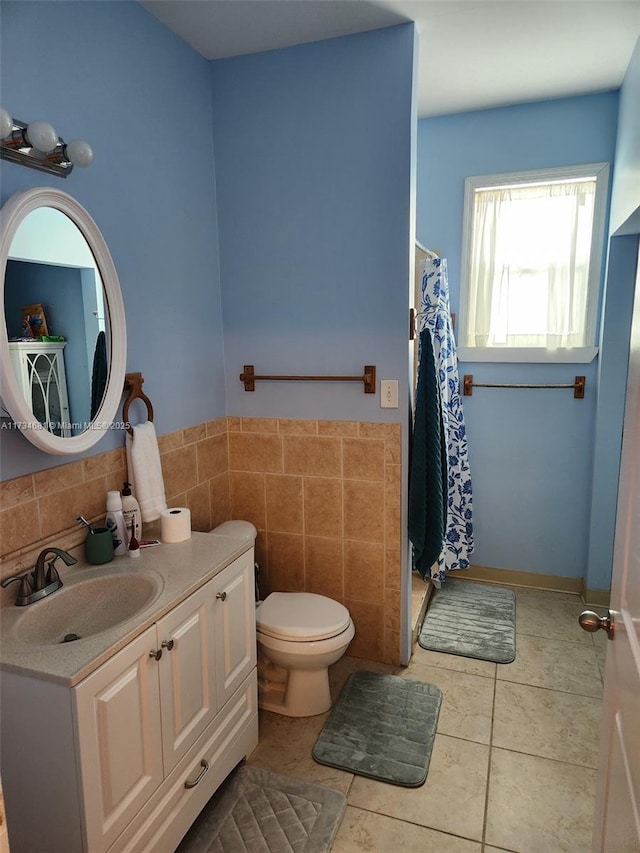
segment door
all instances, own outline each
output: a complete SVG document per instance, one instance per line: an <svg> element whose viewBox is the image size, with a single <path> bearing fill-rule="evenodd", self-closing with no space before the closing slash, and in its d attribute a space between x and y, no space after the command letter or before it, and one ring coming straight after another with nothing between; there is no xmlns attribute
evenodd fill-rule
<svg viewBox="0 0 640 853"><path fill-rule="evenodd" d="M215 597L214 581L210 581L194 593L157 623L157 643L162 655L159 665L164 771L167 775L214 719L219 707L216 696L213 614Z"/></svg>
<svg viewBox="0 0 640 853"><path fill-rule="evenodd" d="M80 759L85 820L87 849L94 853L105 851L142 807L163 779L160 714L158 696L158 664L149 656L156 643L156 628L152 626L89 676L74 689Z"/></svg>
<svg viewBox="0 0 640 853"><path fill-rule="evenodd" d="M253 548L233 562L211 581L215 586L215 606L214 617L218 701L220 708L229 699L256 664L255 604Z"/></svg>
<svg viewBox="0 0 640 853"><path fill-rule="evenodd" d="M612 625L607 646L604 699L595 826L593 848L594 853L637 853L640 849L640 294L640 268L637 273L632 327L619 489L610 614Z"/></svg>

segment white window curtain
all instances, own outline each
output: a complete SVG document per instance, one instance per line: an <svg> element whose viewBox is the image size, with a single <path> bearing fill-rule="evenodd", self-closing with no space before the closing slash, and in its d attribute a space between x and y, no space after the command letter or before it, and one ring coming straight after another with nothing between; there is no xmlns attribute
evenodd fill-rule
<svg viewBox="0 0 640 853"><path fill-rule="evenodd" d="M593 226L596 179L570 181L476 190L468 299L466 346L475 347L545 347L549 349L592 346L595 338L595 312L589 302L589 272Z"/></svg>

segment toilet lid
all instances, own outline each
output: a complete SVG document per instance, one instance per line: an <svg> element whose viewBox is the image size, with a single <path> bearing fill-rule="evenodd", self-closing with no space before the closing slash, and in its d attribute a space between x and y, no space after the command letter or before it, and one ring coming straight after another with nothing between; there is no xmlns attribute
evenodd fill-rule
<svg viewBox="0 0 640 853"><path fill-rule="evenodd" d="M310 593L290 593L272 593L256 608L256 622L258 631L275 638L296 641L310 641L326 639L337 635L348 627L350 620L349 611L340 603L321 595Z"/></svg>

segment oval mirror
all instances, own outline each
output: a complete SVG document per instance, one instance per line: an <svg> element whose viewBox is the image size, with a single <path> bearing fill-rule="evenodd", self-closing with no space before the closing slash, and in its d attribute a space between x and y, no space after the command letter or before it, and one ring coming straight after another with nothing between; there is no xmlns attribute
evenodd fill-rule
<svg viewBox="0 0 640 853"><path fill-rule="evenodd" d="M3 274L3 297L0 301L1 318L0 359L2 401L19 430L39 449L54 454L75 454L94 446L112 424L122 397L126 364L126 327L123 301L115 266L101 232L87 211L70 196L56 189L36 188L14 194L0 210L0 268Z"/></svg>

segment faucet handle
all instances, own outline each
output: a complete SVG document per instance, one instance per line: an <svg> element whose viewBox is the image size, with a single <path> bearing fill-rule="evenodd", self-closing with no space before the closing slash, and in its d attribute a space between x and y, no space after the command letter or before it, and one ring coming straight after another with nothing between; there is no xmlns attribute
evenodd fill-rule
<svg viewBox="0 0 640 853"><path fill-rule="evenodd" d="M31 595L33 591L31 583L29 579L29 574L28 572L22 575L18 575L7 578L0 583L1 587L6 588L11 582L21 582L16 600L16 604L22 604L27 603L22 599L26 599Z"/></svg>
<svg viewBox="0 0 640 853"><path fill-rule="evenodd" d="M46 575L46 586L54 582L60 582L60 577L58 572L55 566L56 557L48 563L48 567Z"/></svg>
<svg viewBox="0 0 640 853"><path fill-rule="evenodd" d="M41 553L36 566L36 571L34 574L35 586L36 590L40 588L44 585L45 587L55 583L60 587L63 585L58 572L55 566L56 560L61 557L67 566L77 563L76 559L66 552L56 548L51 548ZM47 569L45 575L44 564L45 558L48 553L53 553L53 557L47 564Z"/></svg>

